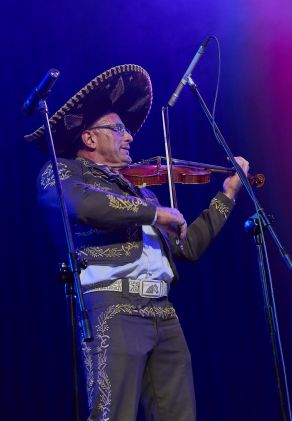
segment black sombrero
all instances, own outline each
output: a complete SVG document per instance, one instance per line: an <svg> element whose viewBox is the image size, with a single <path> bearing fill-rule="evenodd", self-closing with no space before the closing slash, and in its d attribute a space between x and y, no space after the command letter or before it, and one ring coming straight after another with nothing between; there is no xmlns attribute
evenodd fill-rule
<svg viewBox="0 0 292 421"><path fill-rule="evenodd" d="M140 129L149 113L152 102L152 87L150 78L146 70L137 65L131 64L127 64L114 67L104 72L95 78L77 93L49 119L53 135L55 147L57 155L66 155L83 130L88 127L103 114L110 111L119 114L126 127L134 134ZM44 133L44 127L41 127L33 133L25 136L26 141L37 141L40 145L45 144Z"/></svg>

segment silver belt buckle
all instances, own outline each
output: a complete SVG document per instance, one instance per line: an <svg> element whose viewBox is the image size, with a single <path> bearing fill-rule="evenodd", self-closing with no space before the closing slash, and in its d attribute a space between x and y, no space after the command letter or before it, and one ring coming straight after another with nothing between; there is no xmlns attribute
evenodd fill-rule
<svg viewBox="0 0 292 421"><path fill-rule="evenodd" d="M162 282L158 281L148 280L141 280L140 282L139 291L139 295L142 297L149 298L147 297L154 298L160 298L162 295Z"/></svg>

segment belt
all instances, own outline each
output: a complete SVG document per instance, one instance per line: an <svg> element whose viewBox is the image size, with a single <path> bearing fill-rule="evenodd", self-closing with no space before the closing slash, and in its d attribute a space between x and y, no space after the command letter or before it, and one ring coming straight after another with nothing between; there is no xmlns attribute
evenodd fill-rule
<svg viewBox="0 0 292 421"><path fill-rule="evenodd" d="M168 295L168 285L165 281L157 280L141 280L129 279L128 282L129 289L129 293L138 294L142 297L151 298L158 298L163 297ZM123 279L118 279L106 286L99 286L97 284L91 288L86 290L84 294L97 291L104 291L123 292L123 282L122 284ZM105 285L102 281L101 284Z"/></svg>

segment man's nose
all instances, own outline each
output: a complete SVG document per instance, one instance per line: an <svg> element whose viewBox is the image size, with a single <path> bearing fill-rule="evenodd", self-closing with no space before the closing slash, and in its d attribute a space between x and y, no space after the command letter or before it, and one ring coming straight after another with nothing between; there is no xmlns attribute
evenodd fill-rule
<svg viewBox="0 0 292 421"><path fill-rule="evenodd" d="M133 141L133 137L129 132L125 130L123 140L129 142L129 143Z"/></svg>

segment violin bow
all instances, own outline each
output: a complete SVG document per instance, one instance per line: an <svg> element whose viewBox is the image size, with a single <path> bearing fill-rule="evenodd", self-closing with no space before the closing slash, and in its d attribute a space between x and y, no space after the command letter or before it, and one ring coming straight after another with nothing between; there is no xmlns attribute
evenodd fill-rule
<svg viewBox="0 0 292 421"><path fill-rule="evenodd" d="M170 203L172 208L178 208L177 198L174 180L173 177L173 169L172 167L173 163L171 149L170 140L169 121L168 110L168 106L163 106L162 109L162 120L164 137L164 141L166 157L166 161L168 177L168 183L170 199Z"/></svg>

